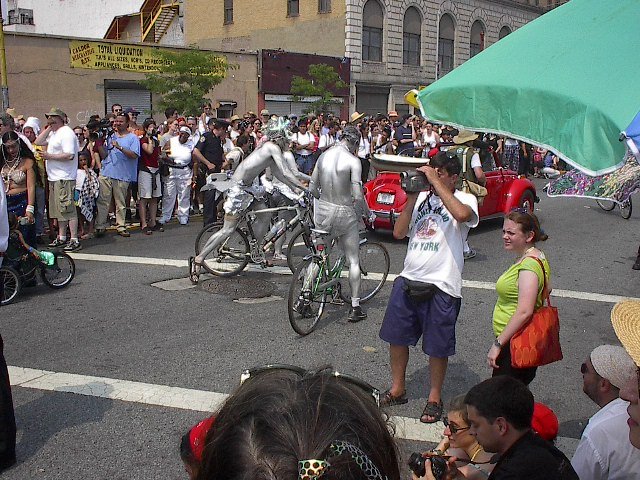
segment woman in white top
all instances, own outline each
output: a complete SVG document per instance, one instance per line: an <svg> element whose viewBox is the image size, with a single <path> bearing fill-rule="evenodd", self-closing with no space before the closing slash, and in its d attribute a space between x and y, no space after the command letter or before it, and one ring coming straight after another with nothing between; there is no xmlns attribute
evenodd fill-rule
<svg viewBox="0 0 640 480"><path fill-rule="evenodd" d="M362 168L361 178L362 184L366 183L368 178L370 167L370 162L369 160L370 156L373 151L371 141L369 137L369 127L367 123L363 122L360 126L361 139L359 143L357 155L361 162Z"/></svg>
<svg viewBox="0 0 640 480"><path fill-rule="evenodd" d="M440 137L436 131L435 131L431 122L426 122L423 129L422 134L422 143L424 147L423 156L426 157L429 150L435 147L440 141Z"/></svg>

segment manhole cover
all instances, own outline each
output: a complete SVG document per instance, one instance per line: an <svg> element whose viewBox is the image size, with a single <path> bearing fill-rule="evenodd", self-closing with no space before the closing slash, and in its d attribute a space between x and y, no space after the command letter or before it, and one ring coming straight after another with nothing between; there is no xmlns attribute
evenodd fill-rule
<svg viewBox="0 0 640 480"><path fill-rule="evenodd" d="M271 296L276 288L273 283L264 280L244 277L222 278L213 278L202 283L202 289L210 293L229 296L233 299L244 298L259 298Z"/></svg>

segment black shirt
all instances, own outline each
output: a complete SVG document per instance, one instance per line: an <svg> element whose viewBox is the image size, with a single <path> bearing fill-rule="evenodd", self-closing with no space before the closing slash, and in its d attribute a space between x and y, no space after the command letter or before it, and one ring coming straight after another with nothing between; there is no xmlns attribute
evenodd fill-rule
<svg viewBox="0 0 640 480"><path fill-rule="evenodd" d="M201 138L196 147L205 158L215 166L215 167L212 173L217 173L221 171L221 167L224 161L224 156L222 144L219 137L215 136L211 131L204 133Z"/></svg>
<svg viewBox="0 0 640 480"><path fill-rule="evenodd" d="M529 431L512 445L499 459L488 480L579 480L578 476L565 455L549 442Z"/></svg>

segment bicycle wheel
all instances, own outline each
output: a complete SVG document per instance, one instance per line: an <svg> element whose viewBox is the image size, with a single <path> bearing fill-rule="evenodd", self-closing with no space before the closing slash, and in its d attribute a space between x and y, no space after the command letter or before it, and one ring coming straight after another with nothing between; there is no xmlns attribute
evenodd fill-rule
<svg viewBox="0 0 640 480"><path fill-rule="evenodd" d="M621 215L623 219L629 219L632 213L632 202L630 197L628 200L620 204L619 205L620 211L620 215Z"/></svg>
<svg viewBox="0 0 640 480"><path fill-rule="evenodd" d="M300 231L292 237L287 246L287 263L291 271L295 272L297 268L302 262L305 256L313 253L311 235L304 226Z"/></svg>
<svg viewBox="0 0 640 480"><path fill-rule="evenodd" d="M245 233L241 229L236 228L229 238L222 243L217 252L211 252L205 259L202 266L211 274L219 276L231 276L239 273L245 268L249 261L249 243ZM223 223L220 222L210 225L202 229L197 238L195 247L196 255L200 254L210 237L215 234L223 227Z"/></svg>
<svg viewBox="0 0 640 480"><path fill-rule="evenodd" d="M600 208L604 210L605 211L609 211L613 210L616 205L616 203L610 200L598 199L596 202Z"/></svg>
<svg viewBox="0 0 640 480"><path fill-rule="evenodd" d="M309 259L301 262L294 273L292 279L289 290L288 299L288 315L290 323L296 333L302 336L308 335L314 330L322 315L327 301L327 290L317 291L315 287L316 282L311 282L311 286L305 285L305 278L309 266L313 264L318 265L318 259ZM308 288L311 288L311 291L302 292ZM325 281L323 277L320 281Z"/></svg>
<svg viewBox="0 0 640 480"><path fill-rule="evenodd" d="M16 270L7 266L0 267L0 280L3 284L3 291L0 300L0 305L7 305L14 301L14 300L18 295L21 289L22 285L20 276Z"/></svg>
<svg viewBox="0 0 640 480"><path fill-rule="evenodd" d="M390 258L387 249L381 244L377 242L365 242L360 245L359 255L360 257L361 281L360 290L360 302L363 303L374 297L384 285L389 272L390 264ZM348 265L345 265L345 272L341 281L341 297L346 302L351 301L351 290L348 278Z"/></svg>
<svg viewBox="0 0 640 480"><path fill-rule="evenodd" d="M55 260L54 264L50 266L41 264L40 269L41 277L44 283L49 287L53 289L60 289L66 287L73 279L75 275L75 264L72 258L67 253L57 251L59 252L52 252L55 256Z"/></svg>

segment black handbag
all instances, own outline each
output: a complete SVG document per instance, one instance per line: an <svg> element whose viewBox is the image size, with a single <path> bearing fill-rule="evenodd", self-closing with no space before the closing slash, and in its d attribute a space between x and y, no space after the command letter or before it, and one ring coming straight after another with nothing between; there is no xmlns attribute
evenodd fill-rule
<svg viewBox="0 0 640 480"><path fill-rule="evenodd" d="M432 284L424 282L414 281L403 278L404 282L403 289L411 300L416 303L422 303L431 299L439 289L438 287Z"/></svg>

